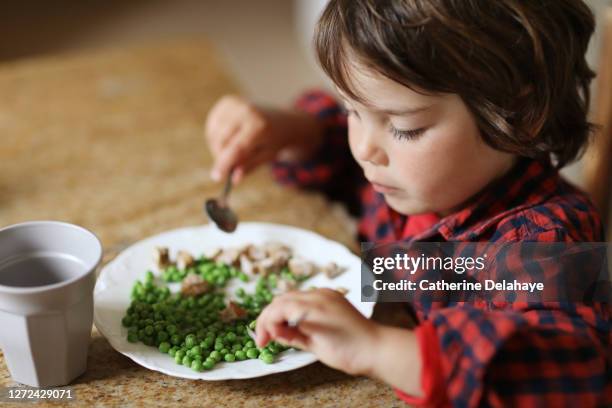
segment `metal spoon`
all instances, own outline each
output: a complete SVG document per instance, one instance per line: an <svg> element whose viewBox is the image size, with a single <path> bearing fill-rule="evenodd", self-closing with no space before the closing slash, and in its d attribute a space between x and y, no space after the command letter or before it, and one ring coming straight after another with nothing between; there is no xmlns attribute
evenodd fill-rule
<svg viewBox="0 0 612 408"><path fill-rule="evenodd" d="M204 208L210 220L214 222L219 229L228 233L235 231L238 223L238 219L234 212L228 207L228 199L232 186L233 168L229 174L226 181L223 192L221 197L217 199L210 199L206 200Z"/></svg>

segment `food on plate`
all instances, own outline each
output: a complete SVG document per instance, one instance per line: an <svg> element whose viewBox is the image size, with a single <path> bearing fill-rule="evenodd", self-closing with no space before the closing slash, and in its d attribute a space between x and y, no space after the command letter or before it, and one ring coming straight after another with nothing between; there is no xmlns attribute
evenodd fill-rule
<svg viewBox="0 0 612 408"><path fill-rule="evenodd" d="M195 261L193 257L189 252L185 251L179 251L177 255L177 260L176 264L178 269L186 269L194 265Z"/></svg>
<svg viewBox="0 0 612 408"><path fill-rule="evenodd" d="M207 281L199 275L192 273L185 277L181 284L181 293L186 296L198 296L204 293L208 292L212 289L212 285Z"/></svg>
<svg viewBox="0 0 612 408"><path fill-rule="evenodd" d="M231 322L229 321L239 320L247 316L247 310L243 308L235 302L231 301L228 304L219 314L220 319L225 322Z"/></svg>
<svg viewBox="0 0 612 408"><path fill-rule="evenodd" d="M255 328L255 320L261 311L277 294L300 288L301 283L320 272L332 277L337 276L345 270L334 263L321 267L314 263L295 255L290 247L276 242L268 242L262 245L247 245L242 247L219 249L209 256L195 257L185 250L177 251L175 262L171 260L169 248L155 247L154 258L162 282L156 281L153 271L147 271L143 280L134 284L131 296L132 301L121 322L127 330L127 340L132 343L140 342L172 357L177 363L198 371L211 370L219 362L234 362L257 358L268 364L275 362L275 356L290 348L277 342L271 342L264 348L257 348L248 331ZM246 283L256 278L254 293L247 293L244 287L238 287L232 297L224 290L230 281L237 280ZM167 284L180 283L180 290L173 293ZM342 294L348 292L343 288L337 288Z"/></svg>
<svg viewBox="0 0 612 408"><path fill-rule="evenodd" d="M159 268L164 268L171 265L170 264L169 252L168 248L162 247L156 247L154 253L154 259L156 263Z"/></svg>

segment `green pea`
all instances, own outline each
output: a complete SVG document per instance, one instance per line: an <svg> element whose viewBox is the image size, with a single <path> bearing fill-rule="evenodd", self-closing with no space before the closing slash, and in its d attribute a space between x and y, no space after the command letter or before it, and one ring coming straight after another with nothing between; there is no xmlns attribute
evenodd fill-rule
<svg viewBox="0 0 612 408"><path fill-rule="evenodd" d="M160 352L164 353L168 353L168 352L170 348L170 344L169 343L164 341L165 342L161 342L158 348Z"/></svg>
<svg viewBox="0 0 612 408"><path fill-rule="evenodd" d="M173 335L177 333L177 329L176 325L172 324L170 324L166 326L166 332L172 336Z"/></svg>
<svg viewBox="0 0 612 408"><path fill-rule="evenodd" d="M182 364L182 361L185 356L185 352L182 350L177 350L174 357L175 358L175 362L178 364Z"/></svg>
<svg viewBox="0 0 612 408"><path fill-rule="evenodd" d="M247 357L245 352L241 350L237 350L234 355L237 360L242 361L246 359Z"/></svg>
<svg viewBox="0 0 612 408"><path fill-rule="evenodd" d="M176 335L171 336L171 342L173 345L177 345L181 344L182 341L180 336L178 334L174 334Z"/></svg>
<svg viewBox="0 0 612 408"><path fill-rule="evenodd" d="M222 359L221 353L219 351L215 350L210 353L209 358L211 358L218 362L219 361Z"/></svg>
<svg viewBox="0 0 612 408"><path fill-rule="evenodd" d="M169 355L174 358L177 351L177 347L175 346L173 346L173 348L172 346L168 352Z"/></svg>
<svg viewBox="0 0 612 408"><path fill-rule="evenodd" d="M270 364L274 362L274 357L272 354L268 353L262 352L259 357L260 360L267 364Z"/></svg>
<svg viewBox="0 0 612 408"><path fill-rule="evenodd" d="M222 356L224 356L229 353L229 350L226 348L224 348L219 351Z"/></svg>
<svg viewBox="0 0 612 408"><path fill-rule="evenodd" d="M149 325L144 328L145 333L147 336L151 336L154 332L154 330L153 326Z"/></svg>
<svg viewBox="0 0 612 408"><path fill-rule="evenodd" d="M131 343L135 343L139 341L138 335L132 332L133 333L128 333L127 340Z"/></svg>
<svg viewBox="0 0 612 408"><path fill-rule="evenodd" d="M185 355L183 358L182 363L184 366L190 367L193 360L189 355Z"/></svg>
<svg viewBox="0 0 612 408"><path fill-rule="evenodd" d="M214 350L219 351L223 349L225 347L223 343L217 342L214 346Z"/></svg>
<svg viewBox="0 0 612 408"><path fill-rule="evenodd" d="M236 359L235 355L230 353L226 353L224 357L225 361L230 362L234 362Z"/></svg>
<svg viewBox="0 0 612 408"><path fill-rule="evenodd" d="M195 346L190 349L190 351L192 356L199 355L200 355L202 351L200 347L201 346Z"/></svg>
<svg viewBox="0 0 612 408"><path fill-rule="evenodd" d="M164 331L161 331L157 333L157 340L161 342L164 342L168 340L169 338L169 337L168 333Z"/></svg>
<svg viewBox="0 0 612 408"><path fill-rule="evenodd" d="M259 350L256 348L251 348L247 350L246 354L249 359L254 359L258 358L259 354Z"/></svg>
<svg viewBox="0 0 612 408"><path fill-rule="evenodd" d="M191 364L191 369L193 369L195 371L200 372L204 370L203 364L201 360L193 360Z"/></svg>
<svg viewBox="0 0 612 408"><path fill-rule="evenodd" d="M131 326L132 322L132 318L130 316L126 315L127 316L124 316L122 320L122 324L124 327L128 327Z"/></svg>
<svg viewBox="0 0 612 408"><path fill-rule="evenodd" d="M188 334L185 339L185 343L188 348L195 346L196 342L196 336L193 334Z"/></svg>
<svg viewBox="0 0 612 408"><path fill-rule="evenodd" d="M154 279L154 276L152 272L151 271L147 271L145 275L145 283L152 283Z"/></svg>
<svg viewBox="0 0 612 408"><path fill-rule="evenodd" d="M138 338L139 340L143 340L146 336L145 330L143 329L139 329L138 332Z"/></svg>
<svg viewBox="0 0 612 408"><path fill-rule="evenodd" d="M215 363L216 365L216 360L211 358L207 358L204 362L203 364L203 368L207 370L214 368Z"/></svg>

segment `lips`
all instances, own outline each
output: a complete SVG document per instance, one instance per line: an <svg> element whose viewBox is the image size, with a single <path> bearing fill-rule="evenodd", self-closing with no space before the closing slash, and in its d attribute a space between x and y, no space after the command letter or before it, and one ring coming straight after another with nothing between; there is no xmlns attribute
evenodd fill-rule
<svg viewBox="0 0 612 408"><path fill-rule="evenodd" d="M391 186L379 183L374 181L369 181L372 185L374 190L380 193L384 194L397 192L400 189Z"/></svg>

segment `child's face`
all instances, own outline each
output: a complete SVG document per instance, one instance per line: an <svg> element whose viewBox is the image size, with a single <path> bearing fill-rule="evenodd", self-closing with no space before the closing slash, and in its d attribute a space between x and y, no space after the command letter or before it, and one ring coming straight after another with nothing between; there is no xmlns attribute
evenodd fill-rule
<svg viewBox="0 0 612 408"><path fill-rule="evenodd" d="M367 97L367 105L345 98L346 107L349 113L349 140L352 153L363 169L366 177L380 193L384 194L387 203L398 212L408 214L434 212L445 215L451 212L497 177L503 175L513 164L514 156L491 148L482 140L475 119L461 98L454 94L431 96L422 95L400 84L362 67L356 67L350 73L359 94Z"/></svg>

